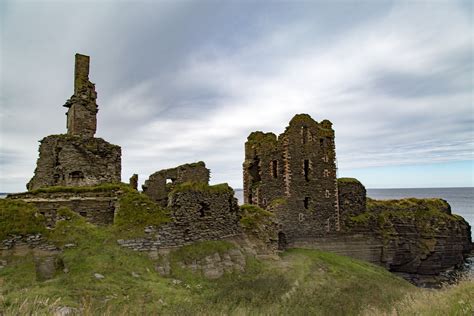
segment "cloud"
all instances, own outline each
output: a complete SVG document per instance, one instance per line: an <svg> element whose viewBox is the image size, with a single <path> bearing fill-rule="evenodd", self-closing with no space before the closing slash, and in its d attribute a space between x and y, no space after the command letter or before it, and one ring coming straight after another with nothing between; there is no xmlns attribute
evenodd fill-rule
<svg viewBox="0 0 474 316"><path fill-rule="evenodd" d="M96 11L78 8L78 15L72 23L60 14L70 7L56 6L50 26L32 30L38 20L45 21L51 14L42 10L30 25L26 20L34 11L28 4L19 9L13 3L6 23L8 39L17 38L13 45L2 49L3 60L8 62L2 86L2 150L24 156L28 163L8 165L8 174L0 179L1 186L15 188L27 181L18 175L33 174L37 138L64 131L64 116L60 106L72 92L72 52L81 49L92 55L91 78L97 85L100 106L98 135L123 148L123 179L138 171L142 181L154 171L190 161L204 160L213 171L212 182L229 182L235 187L241 187L241 169L244 143L248 134L256 129L281 133L293 115L302 112L311 114L315 120L330 119L334 124L339 167L344 171L364 167L469 160L473 159L474 124L472 81L473 48L472 17L466 13L462 3L423 3L401 2L357 6L350 4L308 3L300 4L278 3L273 5L234 3L217 6L212 2L197 3L155 4L145 2L135 6L124 3L117 6L101 3ZM35 38L46 39L51 33L55 50L46 43L37 41L24 51L28 31L39 34ZM79 21L87 16L89 21L83 30ZM23 21L19 35L12 32ZM41 62L31 62L42 51ZM54 28L65 23L64 30ZM39 112L45 116L38 121Z"/></svg>

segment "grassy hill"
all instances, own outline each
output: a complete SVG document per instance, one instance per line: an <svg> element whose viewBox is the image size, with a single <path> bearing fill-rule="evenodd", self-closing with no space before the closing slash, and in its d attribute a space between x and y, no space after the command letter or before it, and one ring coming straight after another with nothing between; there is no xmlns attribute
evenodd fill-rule
<svg viewBox="0 0 474 316"><path fill-rule="evenodd" d="M242 273L230 273L217 280L208 280L198 274L182 269L174 269L171 277L162 277L153 270L155 262L146 255L121 248L116 244L114 232L109 228L99 228L83 223L71 231L75 236L77 246L64 251L63 259L68 271L44 282L36 281L33 256L12 256L8 258L9 265L0 271L0 308L5 315L50 314L64 306L72 307L75 312L90 315L168 314L177 315L220 315L224 314L239 315L257 314L274 315L355 315L359 314L378 315L398 311L402 314L443 315L471 315L474 310L474 283L468 280L454 288L440 291L432 291L419 289L379 267L363 262L329 253L310 250L292 249L282 253L280 260L258 260L248 256L246 271ZM188 246L186 253L178 251L176 256L199 257L217 251L223 251L235 245L222 241ZM103 274L104 279L95 279L95 273Z"/></svg>
<svg viewBox="0 0 474 316"><path fill-rule="evenodd" d="M71 243L60 256L66 270L61 270L50 280L38 282L35 267L35 257L26 251L5 255L0 259L8 262L0 271L0 315L35 315L53 314L60 310L83 315L261 315L443 315L472 315L474 311L474 282L467 280L454 287L436 291L417 288L379 267L350 258L313 250L291 249L280 254L279 259L257 259L250 255L246 258L246 271L229 273L216 280L208 280L201 274L181 267L180 261L192 262L214 253L223 253L239 246L226 241L203 242L184 247L169 254L172 271L170 276L164 277L155 271L156 264L164 259L160 257L152 259L148 255L120 247L116 240L124 235L134 235L127 225L99 227L86 223L84 219L65 210L60 211L70 220L60 221L53 230L45 231L40 224L42 219L32 215L33 210L23 207L20 202L2 202L11 204L2 206L0 220L3 218L2 232L27 233L41 231L48 240L60 245ZM134 204L141 205L147 202L138 197L126 196L130 203L128 213L136 215ZM161 211L150 207L142 217L146 219L152 212L154 219Z"/></svg>

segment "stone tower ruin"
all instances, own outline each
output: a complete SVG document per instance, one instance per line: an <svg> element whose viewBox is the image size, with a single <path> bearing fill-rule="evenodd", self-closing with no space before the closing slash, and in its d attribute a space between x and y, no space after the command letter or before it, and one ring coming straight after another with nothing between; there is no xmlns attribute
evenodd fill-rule
<svg viewBox="0 0 474 316"><path fill-rule="evenodd" d="M331 121L325 120L319 123L315 121L307 114L300 114L293 117L285 131L277 137L274 133L254 132L250 134L245 145L245 160L243 164L244 192L244 202L250 204L255 204L263 208L267 208L275 213L281 225L281 239L287 241L308 237L319 237L340 230L340 222L339 213L334 134Z"/></svg>
<svg viewBox="0 0 474 316"><path fill-rule="evenodd" d="M89 81L89 57L81 54L75 54L75 63L74 93L64 106L68 108L67 117L67 134L51 135L44 138L40 141L39 156L34 176L27 185L28 190L33 190L44 187L53 186L91 186L106 183L121 182L121 148L102 139L94 137L96 131L97 121L96 116L98 109L96 102L97 95L94 84Z"/></svg>
<svg viewBox="0 0 474 316"><path fill-rule="evenodd" d="M75 56L74 94L63 106L68 108L67 114L67 133L70 135L88 137L92 137L95 135L97 124L97 120L96 116L98 111L98 106L96 102L97 96L95 89L95 85L89 81L89 66L90 60L89 56L77 54Z"/></svg>

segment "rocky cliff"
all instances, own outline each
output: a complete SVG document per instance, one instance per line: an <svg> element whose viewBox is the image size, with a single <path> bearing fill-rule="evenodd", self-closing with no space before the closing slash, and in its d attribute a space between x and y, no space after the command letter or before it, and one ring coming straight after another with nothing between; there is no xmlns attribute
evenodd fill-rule
<svg viewBox="0 0 474 316"><path fill-rule="evenodd" d="M378 251L372 251L372 262L376 262L378 257L379 263L387 267L390 271L426 275L434 275L453 267L462 263L471 250L471 226L460 216L452 214L450 205L442 199L419 199L411 198L407 199L378 201L365 197L365 189L361 183L356 180L343 179L338 182L341 213L344 225L344 235L357 234L368 238Z"/></svg>

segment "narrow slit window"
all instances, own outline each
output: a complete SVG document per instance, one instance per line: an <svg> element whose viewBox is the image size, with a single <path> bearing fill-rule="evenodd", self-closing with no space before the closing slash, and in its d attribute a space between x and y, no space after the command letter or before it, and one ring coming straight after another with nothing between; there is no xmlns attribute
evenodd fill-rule
<svg viewBox="0 0 474 316"><path fill-rule="evenodd" d="M272 172L273 178L278 178L278 162L277 160L273 160L272 163Z"/></svg>
<svg viewBox="0 0 474 316"><path fill-rule="evenodd" d="M328 198L330 197L330 193L329 190L326 190L325 193L325 197Z"/></svg>
<svg viewBox="0 0 474 316"><path fill-rule="evenodd" d="M310 199L309 197L305 197L304 202L304 208L307 209L309 208Z"/></svg>
<svg viewBox="0 0 474 316"><path fill-rule="evenodd" d="M306 181L309 181L309 160L305 159L304 162L303 170L304 172L304 176Z"/></svg>

